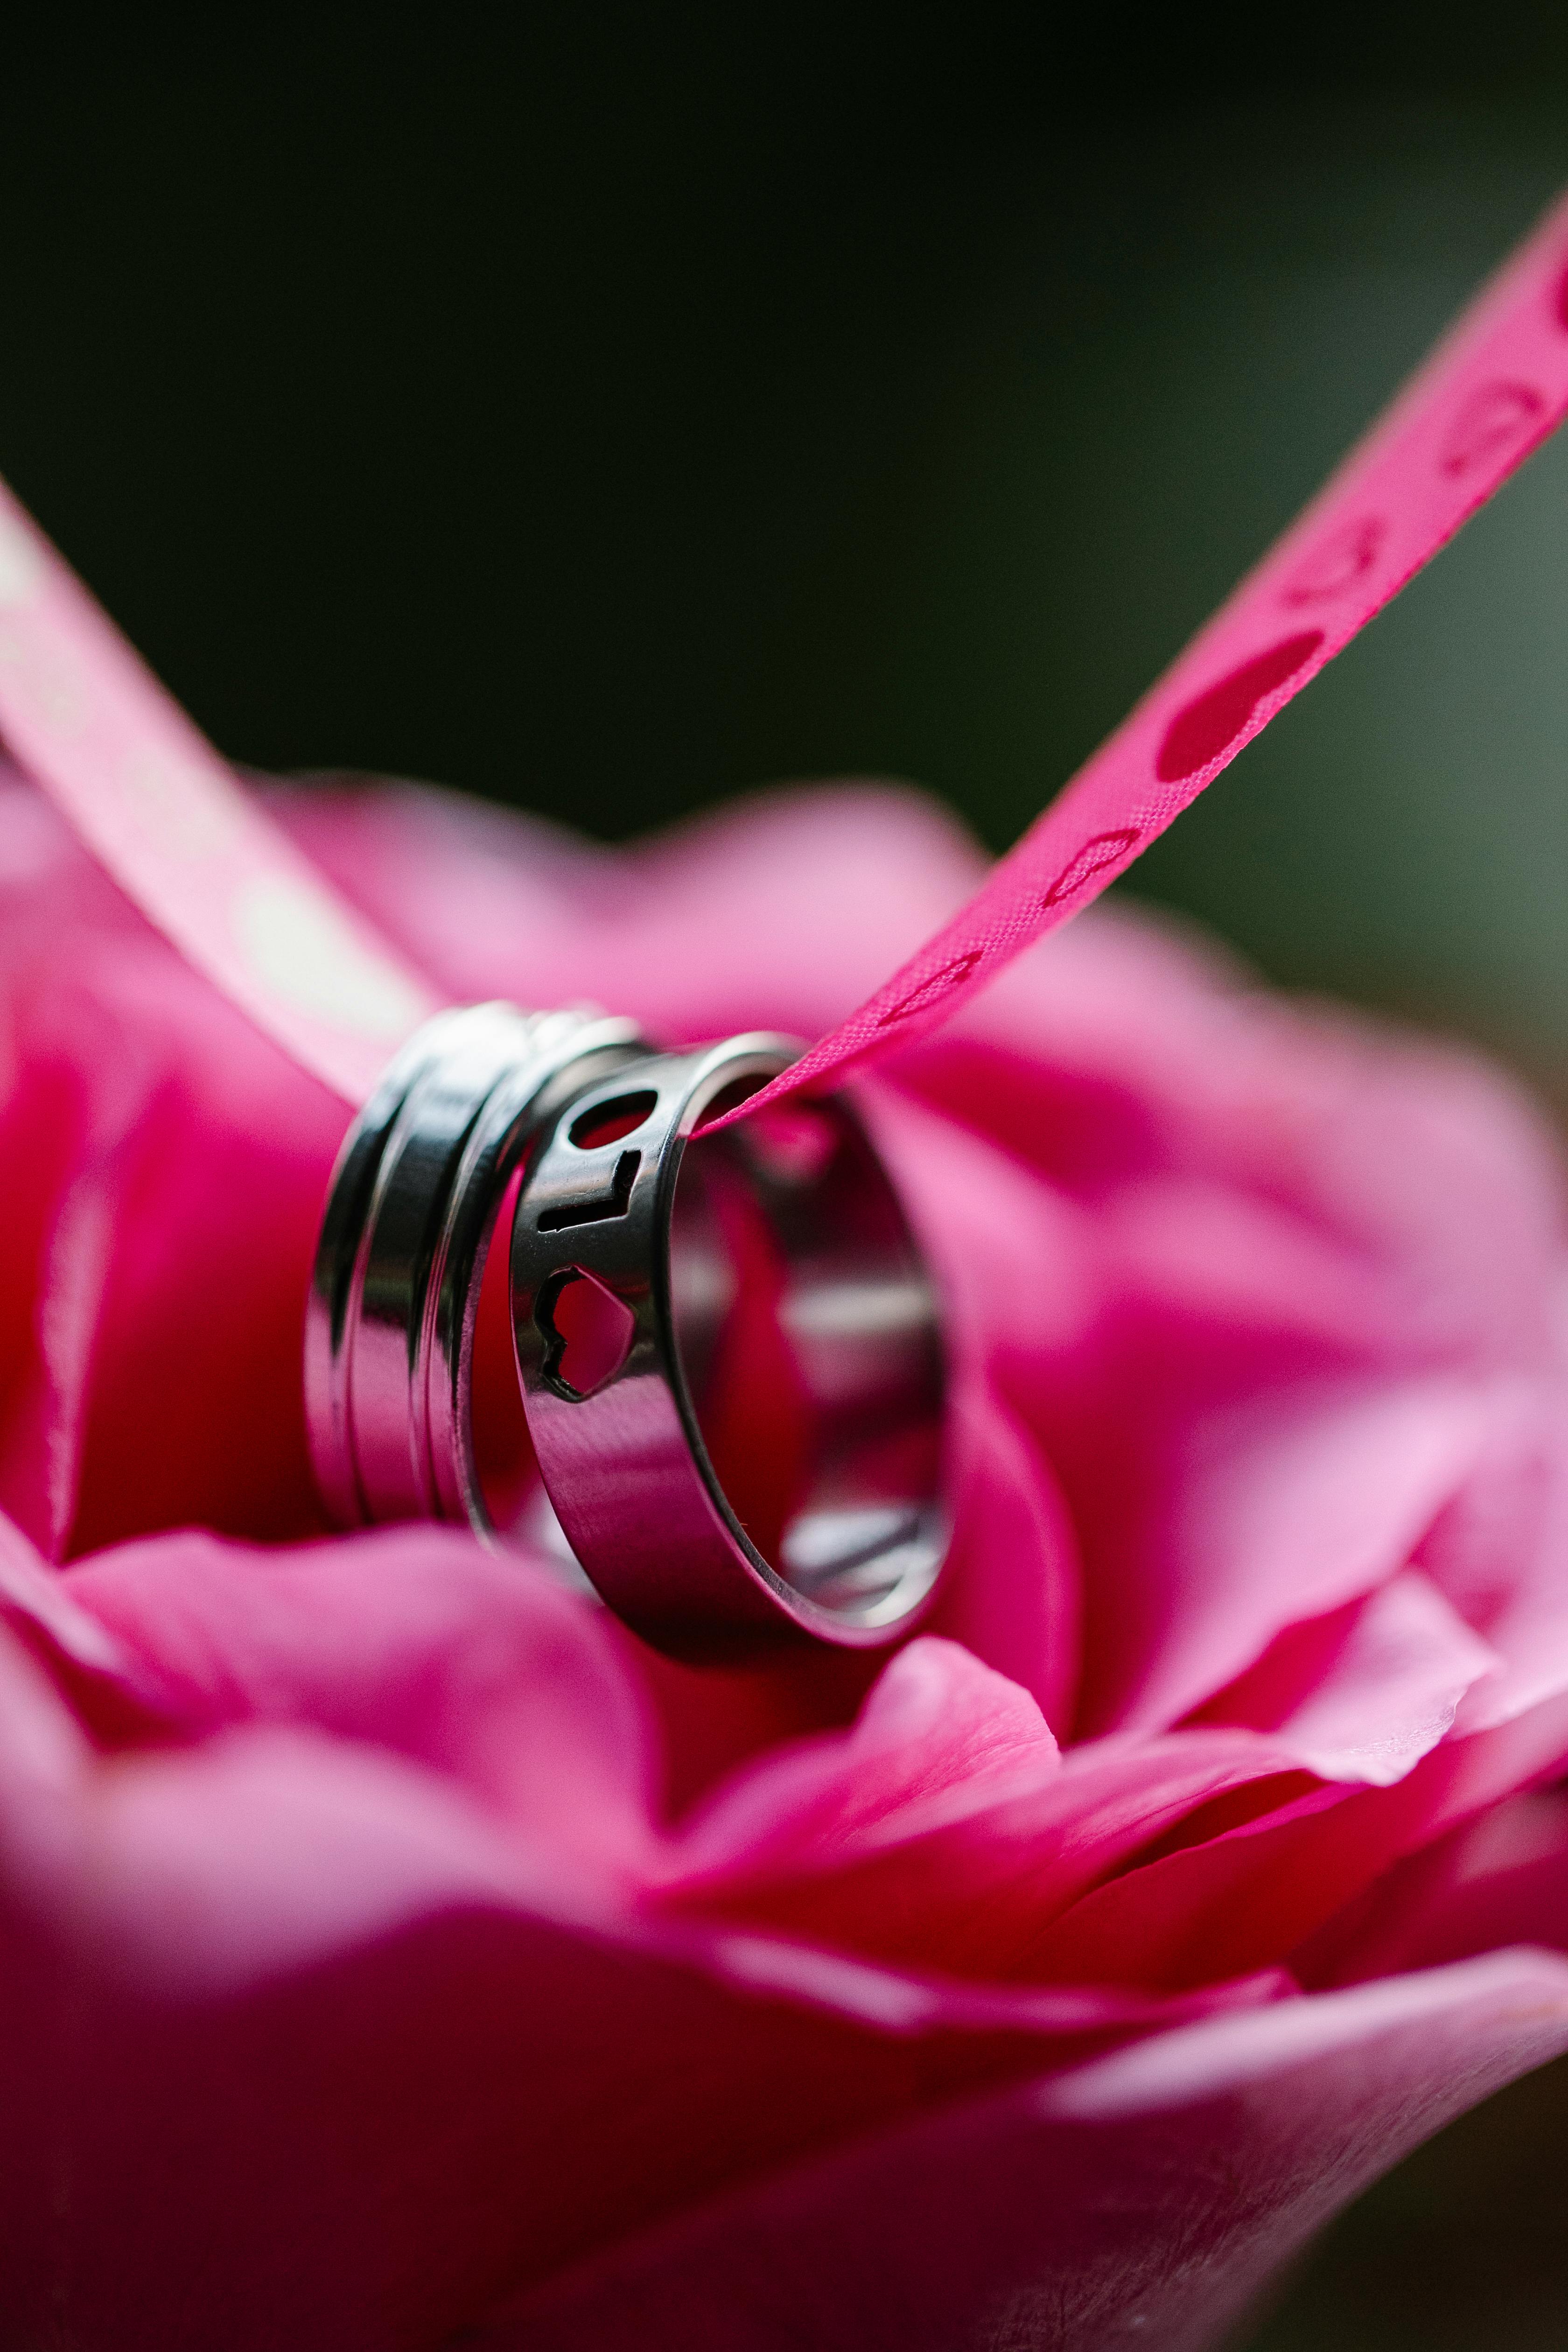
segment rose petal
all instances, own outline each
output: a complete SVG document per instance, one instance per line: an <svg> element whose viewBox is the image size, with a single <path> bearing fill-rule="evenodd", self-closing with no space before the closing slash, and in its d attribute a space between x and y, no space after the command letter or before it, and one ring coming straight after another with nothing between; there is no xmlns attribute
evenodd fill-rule
<svg viewBox="0 0 1568 2352"><path fill-rule="evenodd" d="M900 1815L926 1811L957 1790L968 1800L999 1784L1048 1780L1059 1766L1058 1748L1038 1707L1025 1691L983 1665L956 1643L927 1636L903 1650L884 1668L852 1729L772 1756L716 1794L688 1826L681 1843L679 1874L706 1877L732 1871L773 1875L800 1865L827 1869L889 1837Z"/></svg>
<svg viewBox="0 0 1568 2352"><path fill-rule="evenodd" d="M763 1025L816 1034L850 1010L969 894L984 867L973 845L936 803L904 789L857 785L767 794L623 852L597 849L548 824L416 789L321 792L281 798L279 812L326 871L461 1001L503 994L536 1006L591 999L641 1020L658 1039L698 1038Z"/></svg>
<svg viewBox="0 0 1568 2352"><path fill-rule="evenodd" d="M954 1379L948 1400L948 1439L953 1468L954 1526L948 1566L925 1626L963 1644L979 1659L1031 1692L1048 1722L1069 1718L1079 1671L1081 1603L1079 1566L1071 1524L1047 1465L1021 1422L986 1384Z"/></svg>
<svg viewBox="0 0 1568 2352"><path fill-rule="evenodd" d="M1491 1419L1481 1457L1425 1538L1418 1555L1423 1569L1499 1656L1499 1671L1466 1696L1458 1717L1462 1730L1479 1731L1509 1721L1568 1689L1568 1390L1553 1378L1542 1382L1502 1381L1493 1392Z"/></svg>
<svg viewBox="0 0 1568 2352"><path fill-rule="evenodd" d="M1020 2352L1100 2352L1123 2341L1201 2352L1237 2319L1268 2276L1378 2173L1470 2103L1568 2045L1568 1966L1540 1955L1507 1952L1459 1967L1189 2027L1059 2076L894 2130L736 2193L518 2301L470 2340L483 2352L588 2352L586 2347L631 2341L651 2352L941 2352L959 2343L1004 2343Z"/></svg>
<svg viewBox="0 0 1568 2352"><path fill-rule="evenodd" d="M503 1810L511 1823L580 1856L637 1865L648 1843L647 1819L657 1775L647 1710L611 1645L602 1613L521 1559L495 1556L456 1531L416 1528L382 1531L293 1552L259 1552L194 1533L147 1539L80 1562L64 1579L70 1600L112 1635L126 1664L127 1686L148 1713L191 1735L256 1723L306 1725L437 1766Z"/></svg>
<svg viewBox="0 0 1568 2352"><path fill-rule="evenodd" d="M1384 1362L1542 1360L1550 1350L1553 1289L1542 1276L1558 1263L1565 1218L1561 1149L1540 1111L1505 1074L1466 1051L1324 1006L1295 1006L1258 988L1210 942L1142 908L1102 904L1016 961L930 1042L899 1059L899 1076L989 1130L1066 1186L1100 1202L1133 1178L1197 1179L1280 1207L1362 1259L1389 1305L1379 1352Z"/></svg>
<svg viewBox="0 0 1568 2352"><path fill-rule="evenodd" d="M345 1122L342 1108L273 1048L121 899L29 789L0 771L0 837L17 830L30 855L0 872L0 992L16 1072L0 1126L7 1167L22 1172L0 1255L0 1303L7 1341L6 1412L0 1428L0 1502L51 1557L149 1528L196 1519L257 1535L297 1535L320 1524L303 1441L299 1360L303 1294L326 1175Z"/></svg>
<svg viewBox="0 0 1568 2352"><path fill-rule="evenodd" d="M990 1781L956 1780L944 1790L917 1794L847 1825L830 1813L827 1837L816 1839L808 1812L795 1834L772 1846L749 1835L753 1821L768 1821L770 1774L780 1773L781 1813L793 1794L788 1760L757 1765L734 1815L716 1807L712 1832L700 1822L674 1856L666 1901L702 1916L742 1916L902 1965L932 1966L956 1976L1003 1979L1032 1974L1031 1957L1063 1912L1143 1849L1219 1800L1268 1803L1282 1774L1294 1786L1291 1758L1247 1732L1204 1729L1145 1741L1105 1740ZM1109 1983L1130 1981L1125 1961L1099 1971ZM1215 1969L1213 1980L1252 1971Z"/></svg>
<svg viewBox="0 0 1568 2352"><path fill-rule="evenodd" d="M1278 1633L1374 1589L1405 1565L1437 1511L1460 1484L1486 1435L1486 1398L1468 1383L1432 1380L1403 1383L1321 1385L1276 1393L1216 1416L1194 1433L1158 1530L1139 1559L1137 1586L1121 1580L1121 1675L1100 1701L1119 1727L1152 1729L1181 1718L1253 1664ZM1100 1612L1110 1599L1102 1588L1095 1596Z"/></svg>
<svg viewBox="0 0 1568 2352"><path fill-rule="evenodd" d="M253 2351L434 2341L502 2294L738 2180L994 2082L1029 2074L1161 2013L1090 1990L1063 1997L969 1995L824 1964L822 1955L635 1920L430 1769L307 1728L230 1731L197 1748L100 1760L89 1752L37 1670L0 1636L0 1935L8 1986L0 2039L9 2101L0 2179L12 2225L0 2246L0 2307L8 2341L62 2333L79 2342ZM1255 2001L1268 1986L1235 1988L1222 2001Z"/></svg>
<svg viewBox="0 0 1568 2352"><path fill-rule="evenodd" d="M1308 1981L1320 1981L1339 1943L1342 1922L1382 1873L1506 1796L1561 1769L1568 1750L1568 1698L1559 1697L1485 1733L1442 1742L1390 1788L1310 1788L1234 1824L1225 1821L1092 1891L1049 1925L1019 1966L1037 1980L1118 1982L1166 1990L1244 1975L1260 1963L1289 1958Z"/></svg>
<svg viewBox="0 0 1568 2352"><path fill-rule="evenodd" d="M1387 1785L1402 1778L1448 1732L1465 1693L1501 1664L1421 1573L1410 1570L1342 1611L1280 1635L1254 1668L1200 1712L1197 1720L1246 1726L1261 1733L1322 1778Z"/></svg>
<svg viewBox="0 0 1568 2352"><path fill-rule="evenodd" d="M16 1628L37 1636L49 1650L76 1667L124 1681L130 1664L101 1622L72 1599L60 1578L47 1570L36 1549L12 1522L0 1516L0 1607Z"/></svg>
<svg viewBox="0 0 1568 2352"><path fill-rule="evenodd" d="M1317 1950L1314 1974L1324 1983L1342 1983L1463 1959L1504 1944L1537 1944L1568 1951L1568 1794L1556 1789L1528 1792L1507 1801L1386 1873L1354 1916L1342 1921Z"/></svg>

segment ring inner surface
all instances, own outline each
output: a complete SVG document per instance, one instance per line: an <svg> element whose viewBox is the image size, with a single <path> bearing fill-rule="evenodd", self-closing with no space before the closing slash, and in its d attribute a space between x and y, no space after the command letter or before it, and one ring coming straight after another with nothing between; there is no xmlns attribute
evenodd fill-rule
<svg viewBox="0 0 1568 2352"><path fill-rule="evenodd" d="M846 1622L885 1624L911 1612L933 1582L945 1552L947 1527L942 1492L942 1351L934 1289L892 1188L859 1124L830 1105L785 1103L763 1109L731 1129L688 1143L679 1167L670 1226L670 1313L686 1389L716 1486L754 1549L795 1595Z"/></svg>

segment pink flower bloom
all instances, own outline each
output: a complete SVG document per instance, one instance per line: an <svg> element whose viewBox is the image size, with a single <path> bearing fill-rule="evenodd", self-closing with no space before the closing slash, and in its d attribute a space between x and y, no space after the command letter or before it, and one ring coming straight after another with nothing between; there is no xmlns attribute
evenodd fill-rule
<svg viewBox="0 0 1568 2352"><path fill-rule="evenodd" d="M642 2347L697 2352L1205 2346L1321 2221L1428 2130L1568 2041L1568 1414L1562 1171L1552 1140L1506 1081L1464 1056L1258 993L1205 947L1115 908L1079 920L866 1090L946 1288L954 1349L955 1570L928 1626L880 1664L806 1651L742 1672L658 1660L550 1570L429 1528L324 1540L305 1463L299 1390L300 1315L318 1206L344 1117L151 934L24 784L0 779L5 1219L0 1233L0 1930L5 1956L5 2339L125 2347ZM974 853L925 804L873 788L778 796L623 855L405 787L282 799L298 836L455 998L602 999L673 1041L756 1024L817 1032L861 996L973 884Z"/></svg>

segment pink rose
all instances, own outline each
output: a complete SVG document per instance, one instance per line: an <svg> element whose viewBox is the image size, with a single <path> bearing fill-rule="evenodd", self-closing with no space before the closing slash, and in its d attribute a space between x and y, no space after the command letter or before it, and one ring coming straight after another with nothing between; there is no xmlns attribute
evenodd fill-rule
<svg viewBox="0 0 1568 2352"><path fill-rule="evenodd" d="M177 961L15 779L0 782L5 1034L0 1726L6 2341L95 2347L784 2352L1207 2345L1313 2228L1425 2133L1567 2042L1568 1810L1568 1501L1562 1168L1549 1136L1505 1081L1462 1055L1260 994L1206 947L1119 908L1080 919L868 1089L951 1303L959 1521L954 1574L928 1628L881 1664L807 1652L743 1673L664 1663L538 1564L417 1528L322 1542L301 1443L298 1328L316 1214L344 1114ZM297 835L455 997L600 998L674 1040L762 1023L813 1034L850 1005L969 888L976 856L929 806L876 788L776 796L623 855L406 787L283 799Z"/></svg>

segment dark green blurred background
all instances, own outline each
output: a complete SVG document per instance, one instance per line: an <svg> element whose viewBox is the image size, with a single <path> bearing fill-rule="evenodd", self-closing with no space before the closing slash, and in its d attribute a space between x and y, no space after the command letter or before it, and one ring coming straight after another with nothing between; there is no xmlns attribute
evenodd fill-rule
<svg viewBox="0 0 1568 2352"><path fill-rule="evenodd" d="M549 14L307 10L122 22L68 9L5 32L0 68L0 467L219 744L241 761L280 769L342 764L438 777L617 835L765 780L858 772L914 777L951 797L998 848L1034 814L1279 527L1568 171L1568 7L1221 11L559 7ZM1142 862L1134 887L1213 921L1275 977L1409 1010L1495 1043L1568 1103L1568 444L1548 451ZM1350 2216L1255 2343L1274 2352L1510 2351L1568 2345L1568 2275L1558 2183L1568 2158L1568 2082L1543 2077L1447 2136Z"/></svg>

